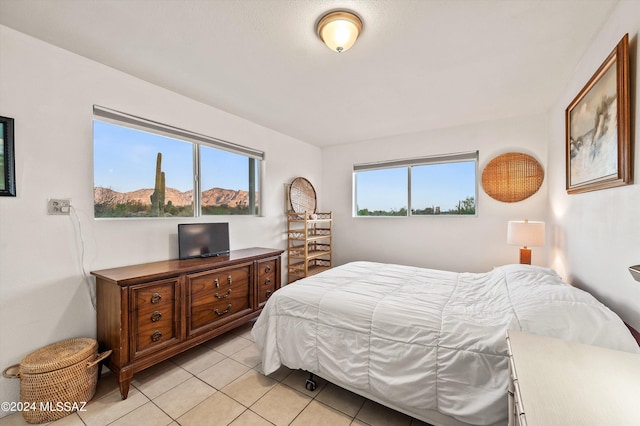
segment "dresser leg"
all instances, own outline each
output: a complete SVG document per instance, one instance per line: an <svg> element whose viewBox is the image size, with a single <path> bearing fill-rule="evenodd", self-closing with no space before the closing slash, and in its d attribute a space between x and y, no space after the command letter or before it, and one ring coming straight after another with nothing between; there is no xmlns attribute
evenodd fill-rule
<svg viewBox="0 0 640 426"><path fill-rule="evenodd" d="M118 379L121 396L123 400L127 398L130 386L132 380L133 372L131 368L126 370L122 370L119 372Z"/></svg>

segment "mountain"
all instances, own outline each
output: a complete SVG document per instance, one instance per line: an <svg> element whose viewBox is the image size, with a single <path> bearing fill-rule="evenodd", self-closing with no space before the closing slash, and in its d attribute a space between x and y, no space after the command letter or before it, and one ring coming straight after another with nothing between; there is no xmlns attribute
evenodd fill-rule
<svg viewBox="0 0 640 426"><path fill-rule="evenodd" d="M244 206L248 206L249 202L248 193L247 191L239 190L236 191L232 190L217 188L213 188L208 190L202 191L202 206L217 206L225 204L231 207L235 207L239 205Z"/></svg>
<svg viewBox="0 0 640 426"><path fill-rule="evenodd" d="M130 202L139 203L143 205L150 205L150 197L154 190L147 188L124 193L101 187L94 187L94 204L124 204ZM241 190L231 190L219 188L212 188L202 192L202 206L219 206L225 204L231 207L235 207L239 205L248 205L248 192ZM193 203L193 191L191 190L182 192L174 188L166 188L165 195L165 204L171 203L175 206L185 206Z"/></svg>

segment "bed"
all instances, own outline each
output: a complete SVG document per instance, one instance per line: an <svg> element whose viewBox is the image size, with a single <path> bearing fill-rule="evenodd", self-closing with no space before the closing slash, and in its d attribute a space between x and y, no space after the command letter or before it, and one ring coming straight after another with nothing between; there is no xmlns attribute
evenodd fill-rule
<svg viewBox="0 0 640 426"><path fill-rule="evenodd" d="M459 273L375 262L353 262L298 281L275 292L266 305L252 330L252 335L260 350L263 374L271 374L283 365L292 369L302 369L363 396L432 424L456 425L467 424L486 425L506 423L508 368L505 335L509 328L625 351L640 353L638 346L621 319L589 294L562 282L561 278L551 269L526 265L505 265L484 273Z"/></svg>

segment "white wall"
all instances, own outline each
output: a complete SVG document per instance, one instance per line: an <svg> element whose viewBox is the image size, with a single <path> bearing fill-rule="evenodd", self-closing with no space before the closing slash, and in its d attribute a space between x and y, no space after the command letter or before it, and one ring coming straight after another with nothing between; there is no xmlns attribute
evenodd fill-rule
<svg viewBox="0 0 640 426"><path fill-rule="evenodd" d="M640 114L638 103L640 92L638 81L638 34L640 30L640 1L621 1L592 43L574 72L574 77L550 112L550 143L548 152L549 194L551 213L551 245L549 263L570 282L592 293L636 329L640 329L640 283L633 280L627 268L640 263L640 182L638 165L640 161L640 146L637 139ZM635 184L631 185L581 194L567 195L565 188L565 128L564 113L566 108L622 38L625 33L629 33L631 62L632 142L635 147Z"/></svg>
<svg viewBox="0 0 640 426"><path fill-rule="evenodd" d="M519 248L506 243L507 221L515 219L545 220L547 201L547 188L546 179L538 192L526 200L516 203L503 203L490 198L480 187L478 191L477 217L447 217L443 216L396 218L352 217L352 172L353 164L479 150L479 185L482 168L495 156L505 152L518 151L530 154L544 165L548 137L546 115L520 117L453 128L448 128L330 147L323 149L323 208L334 211L334 257L336 265L355 260L373 260L457 271L481 272L502 264L519 262ZM533 249L532 264L546 264L546 249L542 247Z"/></svg>
<svg viewBox="0 0 640 426"><path fill-rule="evenodd" d="M312 180L321 195L321 151L315 147L147 83L97 63L44 43L0 25L0 115L15 118L17 198L0 197L0 369L18 362L27 354L40 347L66 338L84 336L95 337L95 318L86 287L81 277L80 248L84 244L86 271L177 257L177 224L186 219L93 220L93 178L92 105L97 104L265 151L266 163L263 212L265 217L218 217L188 221L230 221L231 249L255 246L285 248L284 183L301 174ZM47 216L46 203L48 198L71 198L82 232L73 216ZM19 400L19 384L17 380L0 379L0 401Z"/></svg>

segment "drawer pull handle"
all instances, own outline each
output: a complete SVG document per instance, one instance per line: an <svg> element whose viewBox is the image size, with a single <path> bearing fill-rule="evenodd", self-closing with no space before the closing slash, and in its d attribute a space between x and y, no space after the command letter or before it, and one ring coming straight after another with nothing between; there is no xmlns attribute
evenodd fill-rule
<svg viewBox="0 0 640 426"><path fill-rule="evenodd" d="M160 340L162 336L162 334L160 331L156 330L151 336L151 340L154 342L156 342Z"/></svg>
<svg viewBox="0 0 640 426"><path fill-rule="evenodd" d="M230 304L229 303L228 308L221 312L217 309L216 308L214 312L219 316L221 316L227 313L228 313L232 306L232 304Z"/></svg>
<svg viewBox="0 0 640 426"><path fill-rule="evenodd" d="M220 285L218 277L214 279L214 283L217 289ZM230 286L232 285L233 280L231 275L228 275L227 279Z"/></svg>
<svg viewBox="0 0 640 426"><path fill-rule="evenodd" d="M224 299L228 297L232 293L232 289L228 289L226 293L227 294L225 294L221 296L217 293L214 294L214 296L218 299Z"/></svg>
<svg viewBox="0 0 640 426"><path fill-rule="evenodd" d="M271 296L272 292L271 290L267 290L266 293L266 297L267 299Z"/></svg>
<svg viewBox="0 0 640 426"><path fill-rule="evenodd" d="M265 283L267 285L269 285L271 283L271 279L270 278L266 278Z"/></svg>
<svg viewBox="0 0 640 426"><path fill-rule="evenodd" d="M162 316L162 313L158 311L154 311L152 315L151 316L151 320L152 322L156 322L160 320Z"/></svg>
<svg viewBox="0 0 640 426"><path fill-rule="evenodd" d="M156 304L160 302L162 298L162 296L158 293L154 293L151 298L151 302L152 304Z"/></svg>
<svg viewBox="0 0 640 426"><path fill-rule="evenodd" d="M271 272L271 268L270 265L267 265L265 268L265 272L267 273Z"/></svg>

